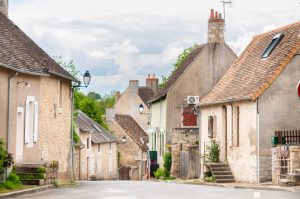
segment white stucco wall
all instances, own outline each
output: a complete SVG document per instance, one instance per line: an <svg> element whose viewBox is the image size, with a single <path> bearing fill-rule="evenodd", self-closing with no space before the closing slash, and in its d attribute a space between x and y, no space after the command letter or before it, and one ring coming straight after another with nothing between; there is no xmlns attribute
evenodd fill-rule
<svg viewBox="0 0 300 199"><path fill-rule="evenodd" d="M152 104L150 109L151 113L150 123L149 138L149 142L150 150L157 150L158 152L157 156L158 160L158 164L163 167L163 152L165 151L166 137L166 116L167 106L166 99L165 99L158 102ZM161 140L161 137L162 136L158 136L157 132L163 133L163 140ZM159 147L161 147L162 146L165 148L160 148L161 151L162 149L162 153L159 153ZM154 146L155 141L153 140L156 140L156 145ZM160 141L164 142L160 144ZM157 137L155 139L154 135L155 136Z"/></svg>
<svg viewBox="0 0 300 199"><path fill-rule="evenodd" d="M227 112L227 160L232 171L234 175L236 181L241 182L246 182L255 183L257 180L257 156L256 145L257 125L256 102L245 101L237 103L230 104L226 104ZM202 147L201 152L203 154L203 150L204 142L209 142L210 138L208 136L208 116L217 116L217 134L216 141L220 143L220 161L226 161L225 152L226 140L225 129L226 125L225 121L225 109L222 104L217 106L209 106L201 108L201 125L200 130ZM232 141L232 131L233 127L232 118L232 106L234 107L239 106L240 113L239 120L239 146L234 147Z"/></svg>

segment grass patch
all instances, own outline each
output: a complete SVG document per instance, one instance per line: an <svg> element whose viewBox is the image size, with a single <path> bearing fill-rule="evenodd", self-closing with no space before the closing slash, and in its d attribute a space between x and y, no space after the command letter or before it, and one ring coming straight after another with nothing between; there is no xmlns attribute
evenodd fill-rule
<svg viewBox="0 0 300 199"><path fill-rule="evenodd" d="M173 180L177 178L174 177L168 176L170 177L163 177L163 180Z"/></svg>
<svg viewBox="0 0 300 199"><path fill-rule="evenodd" d="M8 189L2 186L0 186L0 194L8 193L11 192L19 190L31 189L32 188L39 187L35 185L19 185L18 188L11 190L13 189Z"/></svg>

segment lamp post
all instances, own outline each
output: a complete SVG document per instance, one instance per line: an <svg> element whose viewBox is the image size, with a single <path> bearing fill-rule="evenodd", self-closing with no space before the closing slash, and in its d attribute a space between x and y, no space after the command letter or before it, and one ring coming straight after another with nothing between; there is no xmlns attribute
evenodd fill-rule
<svg viewBox="0 0 300 199"><path fill-rule="evenodd" d="M83 87L87 88L90 83L91 79L91 76L89 71L86 71L83 76L83 81L84 85L81 85L81 82L76 85L72 85L71 88L72 88L71 92L71 131L70 135L71 133L70 139L71 137L71 168L72 166L71 170L72 174L71 175L72 180L73 180L74 174L74 150L73 133L73 123L74 105L74 92L75 88L79 88Z"/></svg>

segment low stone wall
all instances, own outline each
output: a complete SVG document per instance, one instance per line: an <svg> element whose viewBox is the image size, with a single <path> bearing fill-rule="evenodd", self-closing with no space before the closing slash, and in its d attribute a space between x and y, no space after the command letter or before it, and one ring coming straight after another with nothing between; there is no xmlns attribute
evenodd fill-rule
<svg viewBox="0 0 300 199"><path fill-rule="evenodd" d="M300 146L285 146L279 145L281 146L272 147L272 182L277 185L281 176L287 173L293 173L295 169L299 169L300 167ZM282 167L286 164L287 168Z"/></svg>
<svg viewBox="0 0 300 199"><path fill-rule="evenodd" d="M189 147L196 144L194 143L199 140L199 130L197 129L181 128L179 129L174 129L172 133L172 152L171 150L172 155L172 159L171 176L176 177L180 176L179 175L180 165L180 151L188 151Z"/></svg>

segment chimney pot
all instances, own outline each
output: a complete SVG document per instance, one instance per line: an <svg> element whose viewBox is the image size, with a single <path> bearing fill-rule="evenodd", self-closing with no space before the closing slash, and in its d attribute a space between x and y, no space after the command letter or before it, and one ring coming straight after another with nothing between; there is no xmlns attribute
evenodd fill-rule
<svg viewBox="0 0 300 199"><path fill-rule="evenodd" d="M216 11L215 14L215 18L218 19L219 18L218 15L218 11Z"/></svg>
<svg viewBox="0 0 300 199"><path fill-rule="evenodd" d="M214 17L214 9L211 9L210 18L211 19L215 18Z"/></svg>

